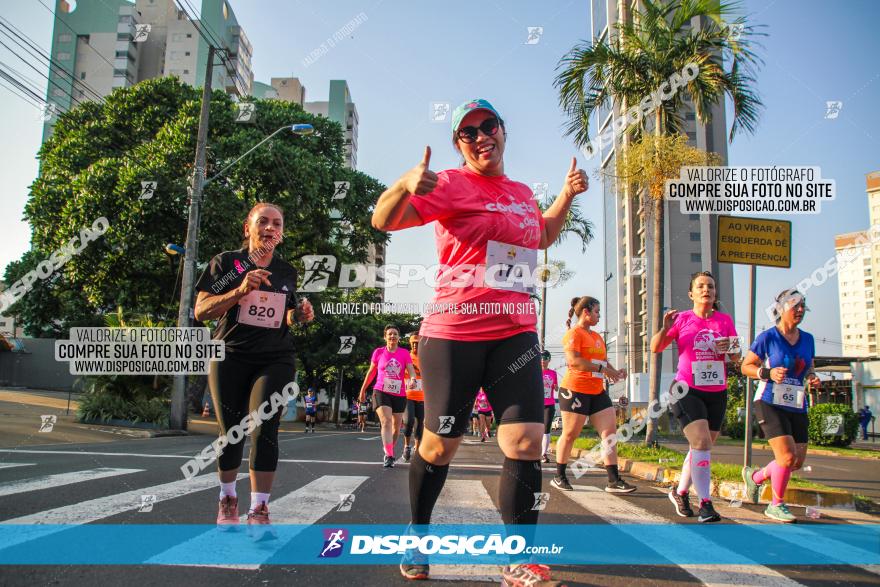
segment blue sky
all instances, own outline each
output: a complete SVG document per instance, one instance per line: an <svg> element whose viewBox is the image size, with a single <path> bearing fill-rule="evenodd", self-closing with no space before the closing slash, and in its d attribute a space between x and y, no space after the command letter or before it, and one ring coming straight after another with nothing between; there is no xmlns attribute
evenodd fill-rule
<svg viewBox="0 0 880 587"><path fill-rule="evenodd" d="M458 164L450 142L448 123L430 121L431 102L457 103L478 96L491 100L506 120L509 134L505 159L507 175L525 183L548 182L553 193L560 187L571 157L579 153L561 131L563 121L552 84L557 62L575 43L590 36L589 2L516 0L477 2L335 1L229 0L254 47L253 63L256 79L267 82L271 76L297 76L307 88L307 100L326 100L329 79L347 79L360 116L358 168L387 184L419 162L426 143L433 147L432 168L438 171ZM752 24L766 24L757 89L766 106L756 136L739 136L729 148L729 165L816 165L837 184L837 201L825 204L819 216L793 216L793 262L791 270L758 268L758 307L763 308L778 291L799 281L833 254L834 235L868 227L864 174L880 168L880 71L875 40L880 4L871 0L829 3L812 0L745 1L743 7ZM36 110L0 87L0 130L7 139L0 146L0 171L4 180L0 211L0 230L5 236L0 267L18 258L29 247L29 229L20 219L30 183L37 173L36 153L42 129ZM595 163L586 162L593 187L578 199L584 213L596 225L596 237L584 255L573 241L553 247L550 257L563 260L577 273L569 283L551 292L548 326L561 326L573 295L602 296L601 186L592 175ZM809 313L803 326L816 336L820 355L841 353L836 278L808 292ZM0 14L48 49L53 16L35 0L0 5ZM424 227L394 234L388 253L388 263L434 263L433 228ZM307 67L302 60L361 12L367 17L349 36ZM737 327L746 332L748 271L738 266L734 269ZM390 301L425 302L431 296L427 287L389 291ZM825 120L825 101L839 100L844 103L838 119ZM526 44L527 27L545 28L539 44ZM0 59L22 69L8 54L0 53ZM759 313L758 326L767 324Z"/></svg>

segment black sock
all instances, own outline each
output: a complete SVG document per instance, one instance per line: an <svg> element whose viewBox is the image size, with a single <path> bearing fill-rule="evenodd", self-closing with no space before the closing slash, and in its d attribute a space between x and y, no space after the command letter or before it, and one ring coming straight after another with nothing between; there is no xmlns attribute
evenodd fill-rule
<svg viewBox="0 0 880 587"><path fill-rule="evenodd" d="M436 465L426 462L416 450L412 458L409 474L409 485L412 523L418 525L430 523L431 514L444 485L448 473L449 465Z"/></svg>
<svg viewBox="0 0 880 587"><path fill-rule="evenodd" d="M605 466L609 482L615 482L619 480L619 476L618 465L607 465Z"/></svg>
<svg viewBox="0 0 880 587"><path fill-rule="evenodd" d="M539 510L535 509L536 499L535 494L541 492L542 475L539 461L509 459L505 457L499 485L499 509L505 524L532 525L537 523Z"/></svg>
<svg viewBox="0 0 880 587"><path fill-rule="evenodd" d="M566 478L566 473L567 463L557 463L557 476L562 478Z"/></svg>

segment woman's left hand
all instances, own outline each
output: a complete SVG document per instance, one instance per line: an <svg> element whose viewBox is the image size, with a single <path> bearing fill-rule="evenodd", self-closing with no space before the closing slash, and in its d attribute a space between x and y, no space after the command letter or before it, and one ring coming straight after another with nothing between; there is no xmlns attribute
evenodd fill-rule
<svg viewBox="0 0 880 587"><path fill-rule="evenodd" d="M314 311L313 307L308 299L304 299L300 301L294 313L294 319L298 322L304 324L314 320Z"/></svg>
<svg viewBox="0 0 880 587"><path fill-rule="evenodd" d="M818 387L821 383L820 378L814 373L810 373L807 377L807 382L810 387Z"/></svg>
<svg viewBox="0 0 880 587"><path fill-rule="evenodd" d="M577 168L577 160L573 156L570 168L566 177L562 191L562 193L573 197L588 190L589 186L588 176L584 170Z"/></svg>

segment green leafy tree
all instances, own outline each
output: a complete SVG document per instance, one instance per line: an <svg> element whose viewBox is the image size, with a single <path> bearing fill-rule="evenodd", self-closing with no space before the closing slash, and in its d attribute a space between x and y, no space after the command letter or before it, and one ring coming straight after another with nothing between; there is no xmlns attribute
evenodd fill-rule
<svg viewBox="0 0 880 587"><path fill-rule="evenodd" d="M102 325L102 316L121 306L129 312L167 318L176 317L176 271L169 271L164 244L185 242L188 196L198 124L200 91L172 78L158 78L115 91L102 103L86 103L61 116L40 152L41 173L31 187L24 214L32 229L32 249L5 270L5 283L12 284L100 217L108 218L110 229L69 261L50 280L40 282L8 311L20 317L29 336L62 336L71 326ZM205 188L198 258L203 264L220 251L241 247L242 224L248 210L258 201L272 201L285 210L285 239L278 249L281 255L295 263L303 254L332 254L342 261L365 261L369 245L387 242L386 235L370 227L370 209L384 188L377 180L343 166L343 131L338 123L306 113L299 105L278 100L256 100L256 123L235 123L236 106L224 92L215 91L211 99L207 176L211 176L281 126L297 123L313 124L316 134L304 137L282 132ZM332 200L336 181L351 182L346 198ZM140 199L142 181L159 182L151 199ZM338 219L331 218L331 209L338 209Z"/></svg>
<svg viewBox="0 0 880 587"><path fill-rule="evenodd" d="M754 91L754 69L759 61L752 49L757 28L747 25L743 17L732 20L740 5L716 0L644 0L631 15L627 2L621 20L606 38L583 42L572 49L559 63L560 72L555 80L561 106L568 118L566 131L580 148L590 143L590 121L597 110L620 106L623 113L629 107L638 105L675 74L679 74L689 63L699 66L698 74L669 99L661 101L649 113L627 129L628 134L678 135L685 129L681 111L686 99L692 103L697 121L704 124L711 122L712 109L729 97L734 105L729 140L741 131L754 133L762 103ZM652 199L653 230L654 235L651 327L650 332L656 331L661 323L664 291L664 201L662 194ZM660 374L660 355L652 353L649 367L650 381L649 402L659 398ZM656 432L656 419L648 422L646 442L653 443ZM625 157L628 140L625 136L619 157ZM690 26L696 21L700 22L699 28Z"/></svg>

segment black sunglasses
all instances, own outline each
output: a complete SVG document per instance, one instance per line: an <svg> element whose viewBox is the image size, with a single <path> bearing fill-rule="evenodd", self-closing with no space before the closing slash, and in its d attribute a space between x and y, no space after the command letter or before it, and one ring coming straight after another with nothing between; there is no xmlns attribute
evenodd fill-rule
<svg viewBox="0 0 880 587"><path fill-rule="evenodd" d="M495 116L484 120L478 127L474 126L468 126L459 128L457 132L458 139L465 143L469 144L475 142L478 136L478 131L482 131L487 136L494 136L497 132L500 125L499 120Z"/></svg>

